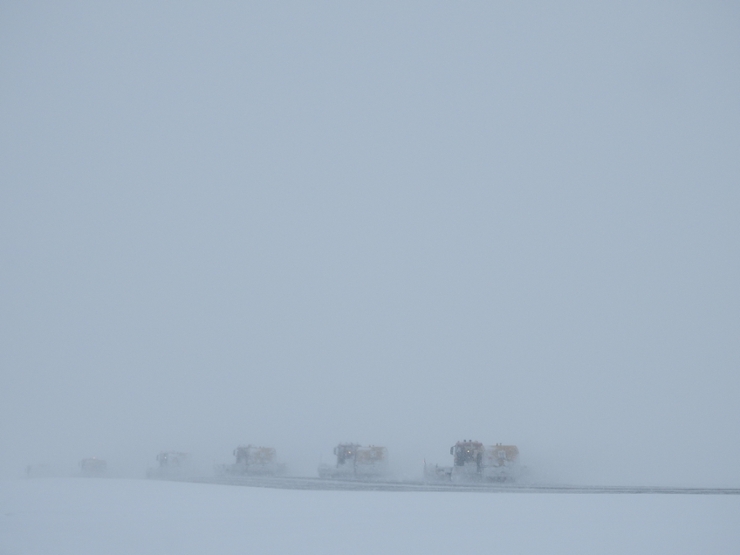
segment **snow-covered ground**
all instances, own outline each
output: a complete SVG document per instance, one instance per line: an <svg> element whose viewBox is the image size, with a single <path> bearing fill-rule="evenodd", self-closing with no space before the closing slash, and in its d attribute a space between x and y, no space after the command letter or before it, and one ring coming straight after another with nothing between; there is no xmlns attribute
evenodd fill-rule
<svg viewBox="0 0 740 555"><path fill-rule="evenodd" d="M463 553L580 553L597 554L618 553L737 553L740 545L740 495L713 495L474 493L305 491L137 480L51 478L45 479L0 481L0 555L44 554L151 554L309 553L354 555L396 553L450 554Z"/></svg>

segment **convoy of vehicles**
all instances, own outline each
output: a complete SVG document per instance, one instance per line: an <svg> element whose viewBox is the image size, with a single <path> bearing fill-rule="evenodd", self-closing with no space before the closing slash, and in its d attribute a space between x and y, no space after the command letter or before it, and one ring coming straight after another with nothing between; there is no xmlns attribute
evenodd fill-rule
<svg viewBox="0 0 740 555"><path fill-rule="evenodd" d="M497 443L489 446L474 440L461 440L450 448L452 466L429 465L424 463L424 482L457 484L512 482L521 477L523 468L519 461L519 451L516 446ZM335 458L334 464L321 464L318 469L318 478L332 480L383 481L392 480L387 447L346 442L338 444L333 451ZM271 477L286 475L286 465L278 462L275 448L248 444L236 447L233 451L235 463L216 466L216 474L226 481L240 477ZM180 479L193 476L190 453L175 451L161 451L156 458L158 467L147 470L147 478ZM84 459L79 463L81 475L89 477L106 475L107 461L93 457ZM30 465L25 471L28 477L42 474Z"/></svg>

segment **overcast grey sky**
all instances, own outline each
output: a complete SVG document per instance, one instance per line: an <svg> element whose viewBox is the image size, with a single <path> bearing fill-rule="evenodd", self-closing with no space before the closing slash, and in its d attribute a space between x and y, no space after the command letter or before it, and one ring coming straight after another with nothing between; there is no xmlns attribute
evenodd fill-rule
<svg viewBox="0 0 740 555"><path fill-rule="evenodd" d="M227 462L238 443L272 444L297 472L310 473L340 439L387 445L396 464L420 473L423 459L449 463L448 446L462 438L519 444L524 462L543 476L569 481L738 484L740 444L740 8L733 2L393 2L135 3L2 3L0 19L0 473L17 476L28 463L50 462L71 468L84 456L103 456L112 468L143 469L161 449L191 450L210 462Z"/></svg>

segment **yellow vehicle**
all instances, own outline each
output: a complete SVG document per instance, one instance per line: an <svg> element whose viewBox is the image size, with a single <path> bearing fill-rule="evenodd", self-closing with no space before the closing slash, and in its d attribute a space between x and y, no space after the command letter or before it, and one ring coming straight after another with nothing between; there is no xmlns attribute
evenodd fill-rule
<svg viewBox="0 0 740 555"><path fill-rule="evenodd" d="M459 482L484 481L514 481L521 473L521 467L519 463L519 451L516 446L497 444L487 446L478 441L470 440L457 441L450 449L450 453L453 457L453 467L427 466L425 463L425 479L433 481L445 481L449 480Z"/></svg>
<svg viewBox="0 0 740 555"><path fill-rule="evenodd" d="M240 446L234 449L233 453L236 459L235 464L224 467L223 470L226 474L243 475L275 475L285 473L285 466L277 462L276 450L271 447L260 447L251 445Z"/></svg>
<svg viewBox="0 0 740 555"><path fill-rule="evenodd" d="M388 475L388 452L385 447L372 445L364 447L358 444L350 443L341 443L334 448L336 459L336 465L320 465L318 472L321 478L370 479L379 478Z"/></svg>

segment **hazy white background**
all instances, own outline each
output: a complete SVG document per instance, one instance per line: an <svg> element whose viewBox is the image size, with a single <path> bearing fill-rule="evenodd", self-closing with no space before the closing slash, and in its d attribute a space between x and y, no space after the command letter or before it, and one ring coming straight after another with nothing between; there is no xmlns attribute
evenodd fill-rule
<svg viewBox="0 0 740 555"><path fill-rule="evenodd" d="M423 459L449 463L448 446L462 438L519 444L524 462L546 479L577 482L737 485L740 451L740 10L733 2L540 3L510 2L238 3L9 3L0 4L0 474L21 475L26 464L48 462L70 471L83 456L101 456L118 472L141 475L160 449L192 450L206 464L229 461L234 445L250 442L275 446L295 472L311 473L339 439L387 445L398 467L419 474Z"/></svg>

